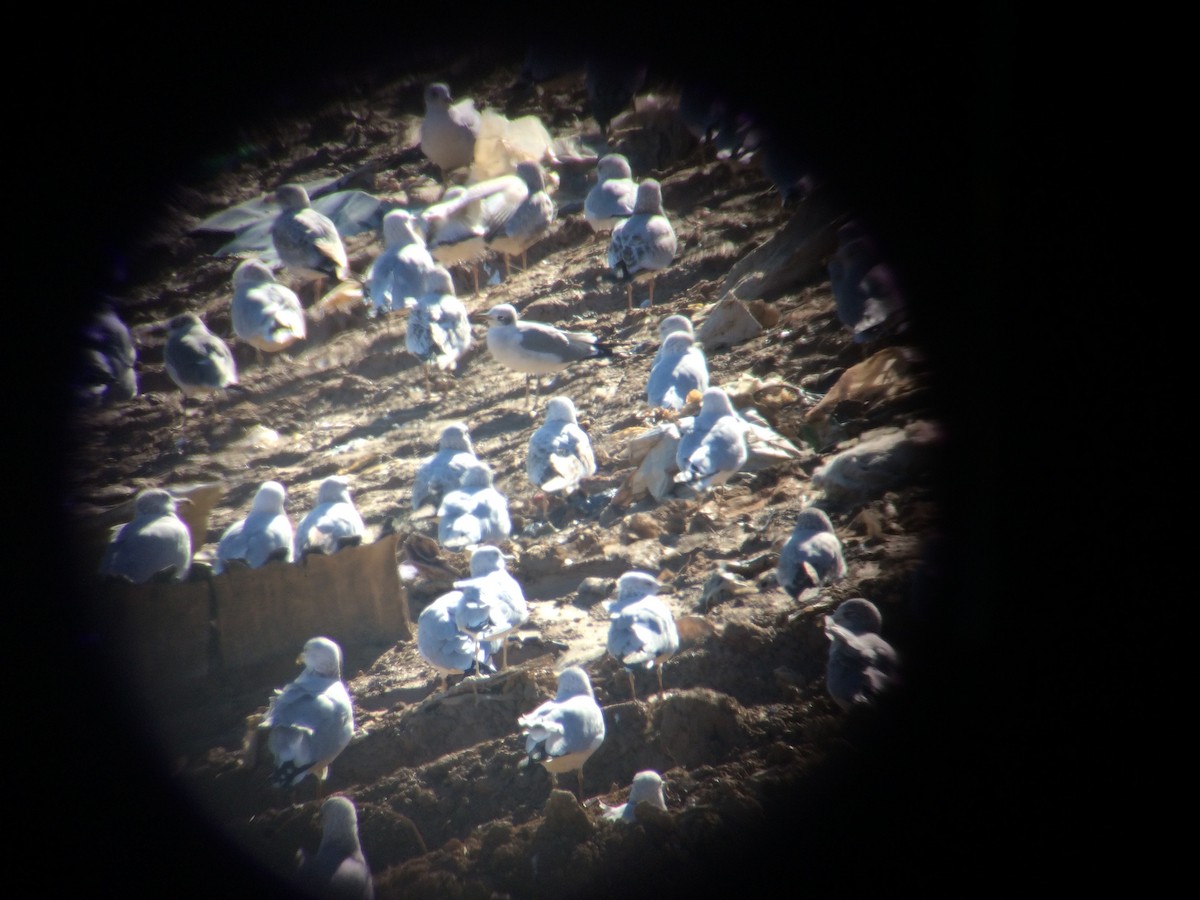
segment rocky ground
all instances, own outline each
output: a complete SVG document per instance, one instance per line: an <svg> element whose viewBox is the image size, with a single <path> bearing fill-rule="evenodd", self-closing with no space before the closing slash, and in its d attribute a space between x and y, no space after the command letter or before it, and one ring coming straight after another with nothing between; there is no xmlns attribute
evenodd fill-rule
<svg viewBox="0 0 1200 900"><path fill-rule="evenodd" d="M846 370L882 348L854 345L837 320L822 261L837 223L862 213L831 183L796 208L786 208L758 168L716 165L669 125L632 124L612 141L634 159L635 175L658 177L681 246L674 264L657 283L654 308L626 312L624 289L607 279L603 246L582 220L577 172L564 169L555 231L530 252L530 268L471 293L465 271L455 273L460 296L472 311L509 301L535 319L595 332L621 349L616 359L574 367L556 388L573 396L601 463L586 506L557 509L542 523L524 473L524 446L541 419L523 408L523 382L491 360L477 325L476 345L445 392L427 393L403 347L403 322L370 320L362 309L346 309L312 324L309 339L265 366L232 338L242 385L181 420L178 394L162 370L160 324L183 309L201 313L213 331L228 337L231 260L212 255L220 241L192 231L200 219L287 181L356 172L371 192L399 203L428 197L434 175L412 143L422 87L434 77L512 116L537 113L556 137L593 131L580 78L515 104L508 93L517 64L480 60L375 81L354 95L252 135L212 173L183 185L150 240L137 250L137 274L116 300L138 337L142 396L118 407L75 415L66 498L81 520L150 486L218 482L224 491L209 520L207 551L267 477L287 484L293 521L308 509L323 476L346 473L371 536L429 534L428 524L409 519L407 486L445 423L462 419L514 509L513 565L534 611L505 672L480 687L478 699L460 687L443 694L412 643L348 646L346 672L360 733L332 767L329 788L354 798L378 897L553 897L616 893L672 895L687 884L735 886L740 863L758 867L764 892L796 863L814 862L859 820L879 815L894 846L921 847L922 838L895 830L908 816L923 823L915 782L892 790L880 810L861 802L872 786L898 776L877 758L882 734L905 760L914 730L930 723L910 705L841 713L824 692L822 616L846 597L867 596L884 611L885 632L914 674L902 696L922 681L922 653L946 627L940 535L948 530L940 478L945 443L932 388L938 380L914 334L892 344L907 353L902 388L883 395L848 398L817 422L805 415ZM700 319L728 289L748 256L803 215L810 264L764 293L751 308L763 331L742 344L709 348L713 384L734 385L797 450L796 458L740 475L710 498L606 503L629 475L627 440L654 423L643 392L659 318L678 311ZM244 721L297 669L282 662L166 702L151 695L146 759L170 772L164 794L196 816L195 834L226 847L232 866L253 866L286 878L298 848L316 848L316 800L271 790L265 770L239 763ZM584 803L553 793L549 774L525 767L515 719L553 693L554 673L570 661L588 667L607 721L607 738L585 769ZM598 602L629 567L658 573L673 611L693 622L682 650L664 669L665 697L654 697L646 680L633 701L623 674L600 652L605 621ZM893 488L849 501L824 499L811 480L820 464L873 428L915 424L935 448ZM822 500L847 548L848 578L797 605L773 581L772 564L796 509ZM598 821L601 804L621 803L635 771L655 767L665 778L668 812L629 827ZM407 584L410 620L448 585L449 576ZM361 274L381 246L375 234L348 240L353 269ZM839 806L835 789L853 783L857 803ZM466 557L442 553L447 570L465 572ZM669 78L646 88L669 93Z"/></svg>

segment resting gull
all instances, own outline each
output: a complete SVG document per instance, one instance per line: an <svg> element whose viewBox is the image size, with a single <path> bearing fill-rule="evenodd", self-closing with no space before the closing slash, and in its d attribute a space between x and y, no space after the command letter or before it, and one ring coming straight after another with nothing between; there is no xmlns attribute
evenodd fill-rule
<svg viewBox="0 0 1200 900"><path fill-rule="evenodd" d="M259 354L278 352L306 337L306 324L300 300L291 289L277 282L269 267L259 259L251 258L242 262L235 270L232 277L234 292L230 307L233 329L238 338L255 347Z"/></svg>
<svg viewBox="0 0 1200 900"><path fill-rule="evenodd" d="M170 320L169 335L164 348L164 360L166 371L182 392L185 400L194 396L202 396L222 389L238 382L236 363L228 346L221 338L211 333L195 313L184 313Z"/></svg>
<svg viewBox="0 0 1200 900"><path fill-rule="evenodd" d="M619 280L627 282L627 305L631 310L633 281L649 280L649 304L653 304L654 279L658 273L670 265L677 253L677 238L663 207L660 183L653 179L646 179L638 185L634 214L616 225L613 230L606 261Z"/></svg>
<svg viewBox="0 0 1200 900"><path fill-rule="evenodd" d="M319 487L316 503L313 508L300 522L296 529L295 546L295 559L301 560L306 553L315 552L330 554L344 547L360 544L365 534L365 525L352 500L346 476L334 475L325 479Z"/></svg>
<svg viewBox="0 0 1200 900"><path fill-rule="evenodd" d="M895 650L879 634L882 623L881 613L874 604L862 598L852 598L843 602L832 616L825 616L825 632L831 643L826 672L826 684L831 697L845 710L858 703L870 703L886 688L897 681L899 661Z"/></svg>
<svg viewBox="0 0 1200 900"><path fill-rule="evenodd" d="M471 165L474 160L475 143L481 127L481 121L472 99L467 98L453 104L449 86L441 82L428 85L424 92L425 113L420 124L420 147L425 156L438 166L444 177L451 171Z"/></svg>
<svg viewBox="0 0 1200 900"><path fill-rule="evenodd" d="M284 486L276 481L266 481L260 487L253 501L250 513L243 519L228 527L219 540L213 571L218 574L223 571L227 562L238 559L253 568L259 568L270 560L294 561L294 529L284 510L286 494Z"/></svg>
<svg viewBox="0 0 1200 900"><path fill-rule="evenodd" d="M166 578L178 582L186 578L190 569L192 550L190 532L176 513L176 502L190 502L185 499L177 501L167 490L152 488L139 493L135 501L135 516L133 520L114 529L101 564L101 574L124 579L140 584L158 578Z"/></svg>
<svg viewBox="0 0 1200 900"><path fill-rule="evenodd" d="M512 530L507 499L493 486L491 469L481 462L466 472L461 487L445 494L439 507L438 543L444 548L457 551L482 543L507 538Z"/></svg>
<svg viewBox="0 0 1200 900"><path fill-rule="evenodd" d="M572 666L559 673L556 696L518 719L518 724L526 738L526 753L529 761L541 763L556 779L558 774L573 771L578 773L579 799L583 799L583 764L599 748L605 737L604 714L595 699L589 677L581 667Z"/></svg>
<svg viewBox="0 0 1200 900"><path fill-rule="evenodd" d="M472 635L460 630L456 622L456 612L465 592L472 588L457 588L433 600L419 615L417 626L417 643L420 656L437 671L440 679L439 690L444 690L448 684L448 676L452 674L469 674L482 670L494 671L490 663L489 649Z"/></svg>
<svg viewBox="0 0 1200 900"><path fill-rule="evenodd" d="M337 643L327 637L316 637L307 641L297 661L304 664L303 672L286 687L276 691L260 728L268 730L268 747L277 763L270 782L277 787L293 787L310 774L318 780L318 793L327 777L329 765L349 744L355 728L350 696L342 679L342 650Z"/></svg>
<svg viewBox="0 0 1200 900"><path fill-rule="evenodd" d="M727 394L721 387L709 387L703 394L700 412L689 425L684 420L680 420L680 439L676 454L676 464L680 471L673 479L678 483L690 483L699 493L724 483L745 464L749 456L745 433L746 424L737 414Z"/></svg>
<svg viewBox="0 0 1200 900"><path fill-rule="evenodd" d="M96 313L85 328L83 335L83 360L76 381L76 393L83 402L90 405L105 405L116 401L133 399L139 394L135 365L137 356L133 338L128 328L111 308Z"/></svg>
<svg viewBox="0 0 1200 900"><path fill-rule="evenodd" d="M709 387L709 376L705 354L692 335L682 330L667 335L654 362L647 382L646 395L650 406L677 410L686 405L688 396L693 391L703 394Z"/></svg>
<svg viewBox="0 0 1200 900"><path fill-rule="evenodd" d="M467 471L480 463L475 456L467 427L459 422L445 427L440 435L438 451L423 460L418 469L414 481L411 504L414 511L431 504L436 510L445 494L461 487Z"/></svg>
<svg viewBox="0 0 1200 900"><path fill-rule="evenodd" d="M450 273L440 265L425 275L425 287L418 297L405 299L408 316L406 335L406 349L426 365L426 370L435 369L439 372L454 371L457 367L459 358L470 348L472 341L471 328L466 308L456 296Z"/></svg>
<svg viewBox="0 0 1200 900"><path fill-rule="evenodd" d="M628 160L624 155L613 153L600 158L597 164L597 183L586 196L584 206L585 219L596 233L609 232L619 223L634 214L637 189Z"/></svg>
<svg viewBox="0 0 1200 900"><path fill-rule="evenodd" d="M374 894L371 873L359 840L356 808L349 798L338 795L326 799L320 810L322 836L316 854L310 857L299 851L300 864L298 874L301 881L318 893L344 900L373 900Z"/></svg>
<svg viewBox="0 0 1200 900"><path fill-rule="evenodd" d="M638 804L644 801L661 810L667 810L663 789L663 781L659 773L653 770L643 770L634 776L626 804L607 808L603 815L604 820L628 822L636 821L635 811Z"/></svg>
<svg viewBox="0 0 1200 900"><path fill-rule="evenodd" d="M588 434L579 426L574 402L567 396L556 396L547 403L546 422L534 432L529 441L527 457L527 474L531 483L548 493L562 493L567 496L578 489L582 479L595 474L597 466Z"/></svg>
<svg viewBox="0 0 1200 900"><path fill-rule="evenodd" d="M632 700L637 701L634 686L634 668L655 668L659 685L659 697L663 697L662 664L679 650L680 640L672 613L665 603L655 595L661 587L653 575L637 571L628 571L617 580L617 598L604 604L610 620L607 642L608 653L624 666L629 678Z"/></svg>
<svg viewBox="0 0 1200 900"><path fill-rule="evenodd" d="M670 334L681 331L694 336L694 328L690 320L686 316L675 314L661 320L658 326L658 333L660 345L652 362L652 366L657 363L663 353L663 345Z"/></svg>
<svg viewBox="0 0 1200 900"><path fill-rule="evenodd" d="M777 581L795 600L804 589L836 581L845 576L847 569L840 541L827 514L821 509L810 507L798 513L793 532L781 550L777 570Z"/></svg>

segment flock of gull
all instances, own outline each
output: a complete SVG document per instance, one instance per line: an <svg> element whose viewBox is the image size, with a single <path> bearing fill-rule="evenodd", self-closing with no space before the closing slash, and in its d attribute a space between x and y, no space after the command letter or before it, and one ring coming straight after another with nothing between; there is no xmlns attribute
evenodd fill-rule
<svg viewBox="0 0 1200 900"><path fill-rule="evenodd" d="M284 285L261 258L244 259L232 273L232 332L263 358L306 338L305 309L319 305L324 283L358 282L371 315L406 317L405 347L433 374L452 373L472 342L471 319L447 266L469 265L478 288L477 262L491 251L503 256L506 272L547 234L558 213L540 160L521 160L512 172L463 185L450 177L472 164L481 118L470 99L454 103L447 84L427 86L419 147L448 183L441 199L423 209L394 209L382 217L383 248L362 277L353 274L336 224L315 208L303 186L287 183L274 192L280 210L270 230L274 250L301 292ZM435 452L421 462L412 485L413 517L437 516L437 542L449 551L470 552L470 575L427 606L418 618L416 647L446 688L451 677L477 678L507 667L508 639L529 620L529 605L498 544L512 535L507 498L493 485L492 468L476 456L467 427L458 422L443 429ZM751 425L721 386L712 385L705 355L689 318L672 314L658 324L660 344L643 391L650 408L678 411L699 401L699 413L675 422L674 482L692 496L714 490L744 468L751 455ZM274 695L259 729L274 759L272 784L291 788L310 775L320 784L354 732L353 705L342 676L342 649L320 635L304 644L301 675ZM634 284L647 283L647 307L653 304L655 278L670 268L679 248L658 180L635 181L628 158L610 152L600 157L582 212L595 233L608 235L606 263L634 308ZM364 541L366 530L344 475L325 478L313 506L294 528L285 510L287 488L273 479L261 485L246 516L225 530L216 547L213 569L299 562L309 553L332 553ZM604 717L586 670L574 665L559 673L556 695L517 719L529 760L557 775L575 772L583 799L583 766L605 739ZM102 563L101 574L138 583L187 579L195 549L171 492L154 487L138 494L134 519L114 530ZM652 574L631 569L619 577L614 598L603 605L609 619L606 651L627 671L631 698L636 698L635 673L653 670L660 699L664 693L663 666L681 647L676 622ZM871 701L897 677L897 656L880 634L882 619L877 606L860 597L843 602L824 624L830 643L826 688L843 708ZM596 335L525 320L506 302L486 310L486 348L497 363L526 377L526 403L542 377L614 354ZM829 268L839 316L857 340L902 319L903 303L868 234L854 223L844 228ZM528 482L545 498L571 498L597 470L596 456L570 395L551 397L525 454ZM229 346L191 312L170 320L164 367L187 401L238 383L237 369ZM323 836L317 853L300 864L303 878L351 896L372 896L371 875L358 841L356 809L349 798L334 795L321 806ZM841 544L826 513L811 506L801 511L777 564L777 581L793 597L846 576ZM89 402L120 402L137 396L134 342L114 311L99 313L87 336L94 374L85 389ZM709 103L699 124L720 152L744 152L748 136L723 109ZM656 771L638 772L626 804L606 811L606 819L631 822L640 801L665 808L662 779ZM600 77L589 74L589 97L606 97ZM597 119L606 131L612 116L598 100Z"/></svg>

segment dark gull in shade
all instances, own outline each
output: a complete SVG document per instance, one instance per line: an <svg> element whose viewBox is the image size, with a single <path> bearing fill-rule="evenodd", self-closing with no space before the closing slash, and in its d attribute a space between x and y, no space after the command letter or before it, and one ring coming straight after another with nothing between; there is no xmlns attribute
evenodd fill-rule
<svg viewBox="0 0 1200 900"><path fill-rule="evenodd" d="M677 238L663 208L660 183L653 179L646 179L638 185L634 214L613 228L607 255L608 266L619 280L627 282L627 306L632 310L632 290L634 281L649 280L649 303L653 304L653 289L655 276L670 265L677 253Z"/></svg>
<svg viewBox="0 0 1200 900"><path fill-rule="evenodd" d="M209 331L199 317L193 313L185 313L172 319L169 324L169 334L164 349L164 360L166 371L182 392L185 400L194 396L202 396L222 389L238 382L237 367L230 349L223 340Z"/></svg>
<svg viewBox="0 0 1200 900"><path fill-rule="evenodd" d="M495 605L489 648L493 655L498 649L501 654L501 668L507 668L507 636L527 622L529 617L528 605L520 584L506 569L505 556L497 547L485 545L474 548L470 562L471 580L487 585L487 596Z"/></svg>
<svg viewBox="0 0 1200 900"><path fill-rule="evenodd" d="M659 686L659 697L663 697L662 664L679 650L680 640L672 613L665 603L655 595L661 587L653 575L637 571L629 571L622 575L617 581L617 598L603 603L610 619L607 641L607 652L625 667L630 683L631 697L635 702L634 669L656 669Z"/></svg>
<svg viewBox="0 0 1200 900"><path fill-rule="evenodd" d="M316 503L300 522L296 529L295 542L295 559L301 560L307 552L316 552L330 554L344 547L360 544L365 534L365 525L352 500L346 476L334 475L325 479L319 487Z"/></svg>
<svg viewBox="0 0 1200 900"><path fill-rule="evenodd" d="M668 334L660 349L660 354L653 363L646 387L647 400L652 407L679 410L686 404L689 394L694 391L703 394L709 387L709 376L705 354L692 335L682 330Z"/></svg>
<svg viewBox="0 0 1200 900"><path fill-rule="evenodd" d="M585 81L589 110L599 126L602 136L608 137L610 121L628 107L643 84L649 67L643 62L618 57L592 56L586 63Z"/></svg>
<svg viewBox="0 0 1200 900"><path fill-rule="evenodd" d="M746 424L737 414L727 394L720 387L709 387L703 394L700 413L689 423L685 420L679 421L680 439L676 454L676 464L679 470L673 479L678 483L689 483L699 492L724 483L748 461L749 453L746 438Z"/></svg>
<svg viewBox="0 0 1200 900"><path fill-rule="evenodd" d="M83 359L75 382L77 395L85 404L98 406L135 398L139 393L135 367L137 355L132 335L127 327L112 309L104 309L95 314L83 331Z"/></svg>
<svg viewBox="0 0 1200 900"><path fill-rule="evenodd" d="M322 836L316 853L311 857L299 851L300 861L298 875L300 881L320 895L345 900L374 900L373 883L370 870L359 840L356 808L349 798L338 795L326 799L320 809Z"/></svg>
<svg viewBox="0 0 1200 900"><path fill-rule="evenodd" d="M439 690L444 690L448 684L448 676L454 674L468 674L481 670L491 670L489 649L472 635L460 630L456 622L456 612L465 592L473 588L457 588L433 600L419 615L417 626L417 643L420 656L437 671L440 679Z"/></svg>
<svg viewBox="0 0 1200 900"><path fill-rule="evenodd" d="M176 505L178 501L166 490L154 488L139 492L135 502L135 516L133 520L114 529L101 564L101 574L131 581L139 584L164 577L177 582L185 579L190 570L192 550L190 533L185 523L177 516Z"/></svg>
<svg viewBox="0 0 1200 900"><path fill-rule="evenodd" d="M656 364L663 354L663 345L670 334L682 331L694 337L694 328L691 322L686 316L675 314L661 320L658 326L658 333L660 345L652 362L652 368Z"/></svg>
<svg viewBox="0 0 1200 900"><path fill-rule="evenodd" d="M483 200L469 198L465 187L455 186L448 189L439 202L431 205L420 213L421 223L425 231L427 247L434 260L445 267L470 263L475 293L479 290L477 261L488 252L485 237L487 229L483 221Z"/></svg>
<svg viewBox="0 0 1200 900"><path fill-rule="evenodd" d="M897 284L894 271L882 260L875 240L859 221L849 221L838 229L839 246L827 265L838 316L844 327L851 332L856 344L873 340L890 331L902 332L907 324L905 300Z"/></svg>
<svg viewBox="0 0 1200 900"><path fill-rule="evenodd" d="M459 358L470 348L472 341L471 329L466 308L455 295L452 278L446 269L438 266L425 276L425 288L418 297L404 300L408 315L406 335L406 349L430 368L443 372L456 370Z"/></svg>
<svg viewBox="0 0 1200 900"><path fill-rule="evenodd" d="M581 667L572 666L559 673L556 696L517 719L526 741L525 747L528 760L542 764L553 775L574 771L578 773L579 799L583 798L583 766L605 739L605 725L603 713L595 698L589 677Z"/></svg>
<svg viewBox="0 0 1200 900"><path fill-rule="evenodd" d="M493 307L485 314L490 323L487 335L487 345L491 354L497 361L511 369L526 374L526 400L529 400L529 377L556 373L581 360L611 356L613 352L592 333L564 331L547 324L521 321L515 308L509 304L501 304Z"/></svg>
<svg viewBox="0 0 1200 900"><path fill-rule="evenodd" d="M270 782L278 788L293 787L310 774L316 778L319 786L327 779L329 766L350 742L354 731L354 722L351 698L342 679L343 654L339 645L327 637L316 637L307 641L297 661L305 666L302 673L283 689L276 691L260 727L268 732L267 744L276 762Z"/></svg>
<svg viewBox="0 0 1200 900"><path fill-rule="evenodd" d="M449 87L444 83L433 83L426 87L424 93L425 113L420 126L420 147L425 156L442 170L443 178L451 171L470 166L474 160L475 143L480 131L481 119L470 97L453 104Z"/></svg>
<svg viewBox="0 0 1200 900"><path fill-rule="evenodd" d="M413 511L430 504L436 509L447 492L460 488L468 470L477 466L480 462L475 455L467 427L459 422L445 427L440 435L438 451L422 461L415 476L411 503Z"/></svg>
<svg viewBox="0 0 1200 900"><path fill-rule="evenodd" d="M275 196L282 208L271 226L270 232L274 248L285 267L306 277L317 279L317 295L326 277L340 282L346 280L349 275L349 263L343 242L335 224L329 217L312 207L308 193L301 184L285 184L276 189Z"/></svg>
<svg viewBox="0 0 1200 900"><path fill-rule="evenodd" d="M826 671L826 685L831 697L845 710L858 703L871 703L890 685L898 681L899 660L896 651L879 634L882 624L882 618L877 606L862 598L852 598L843 602L832 616L825 616L825 632L831 642Z"/></svg>
<svg viewBox="0 0 1200 900"><path fill-rule="evenodd" d="M460 488L446 493L438 509L438 542L444 548L457 551L482 543L507 538L512 530L507 499L493 486L491 469L482 462L467 471Z"/></svg>
<svg viewBox="0 0 1200 900"><path fill-rule="evenodd" d="M644 801L661 810L667 810L663 789L663 781L659 773L653 770L643 770L634 776L626 804L607 808L603 815L603 819L611 821L632 822L636 821L635 811L638 804Z"/></svg>
<svg viewBox="0 0 1200 900"><path fill-rule="evenodd" d="M527 474L531 483L545 492L571 494L578 488L582 479L595 474L597 466L588 434L579 426L574 402L566 396L558 396L551 399L547 405L545 423L531 435L527 457Z"/></svg>
<svg viewBox="0 0 1200 900"><path fill-rule="evenodd" d="M807 588L834 582L845 576L847 569L840 540L837 536L827 513L815 507L809 507L798 514L792 534L781 550L777 570L777 581L794 600Z"/></svg>
<svg viewBox="0 0 1200 900"><path fill-rule="evenodd" d="M228 527L219 540L213 571L218 574L223 571L227 562L236 560L244 562L252 568L258 568L271 560L294 561L294 529L284 509L286 491L283 485L275 481L266 481L260 487L253 501L250 513L243 519Z"/></svg>
<svg viewBox="0 0 1200 900"><path fill-rule="evenodd" d="M306 325L301 302L293 290L277 282L269 267L260 260L252 258L244 261L235 269L232 278L234 292L230 307L233 329L238 338L253 346L260 352L278 352L306 337Z"/></svg>
<svg viewBox="0 0 1200 900"><path fill-rule="evenodd" d="M633 215L638 187L632 176L632 171L626 157L620 154L609 154L600 158L597 164L597 183L586 196L584 206L585 219L596 233L609 232L620 222Z"/></svg>
<svg viewBox="0 0 1200 900"><path fill-rule="evenodd" d="M439 268L426 246L423 231L418 219L403 209L389 211L383 218L382 229L385 246L373 262L366 276L367 292L373 316L401 309L426 291L425 277Z"/></svg>

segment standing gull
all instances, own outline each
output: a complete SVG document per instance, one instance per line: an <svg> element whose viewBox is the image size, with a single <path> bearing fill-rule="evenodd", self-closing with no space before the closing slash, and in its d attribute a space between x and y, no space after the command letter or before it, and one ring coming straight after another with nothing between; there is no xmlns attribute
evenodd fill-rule
<svg viewBox="0 0 1200 900"><path fill-rule="evenodd" d="M680 471L673 479L678 483L690 483L699 492L724 483L745 464L749 456L745 435L746 424L737 414L727 394L720 387L711 387L704 391L699 415L689 424L684 420L680 421L680 439L676 454L676 464Z"/></svg>
<svg viewBox="0 0 1200 900"><path fill-rule="evenodd" d="M515 176L524 184L526 196L516 204L511 203L515 195L506 190L484 199L484 215L488 230L485 239L488 246L504 255L507 276L509 269L509 258L521 254L523 271L527 268L527 250L548 233L550 226L556 218L557 207L545 190L545 175L539 163L530 161L518 162Z"/></svg>
<svg viewBox="0 0 1200 900"><path fill-rule="evenodd" d="M874 604L862 598L851 598L842 603L832 616L825 616L825 632L831 643L826 672L826 685L831 697L845 710L858 703L870 703L886 688L897 681L899 662L896 652L879 634L882 624L881 614Z"/></svg>
<svg viewBox="0 0 1200 900"><path fill-rule="evenodd" d="M472 341L471 329L466 308L455 295L452 278L446 269L438 266L426 275L424 291L417 297L404 300L409 313L406 334L406 349L424 363L427 371L432 368L440 372L455 371L459 358L470 348Z"/></svg>
<svg viewBox="0 0 1200 900"><path fill-rule="evenodd" d="M821 509L810 507L798 513L793 532L781 550L777 570L777 581L794 600L804 589L836 581L845 576L847 570L840 541L827 514Z"/></svg>
<svg viewBox="0 0 1200 900"><path fill-rule="evenodd" d="M475 294L479 289L477 261L488 252L485 240L486 228L483 222L483 200L466 198L467 188L455 186L448 189L439 202L431 205L421 212L420 219L426 234L427 246L434 260L444 266L452 266L464 263L470 264Z"/></svg>
<svg viewBox="0 0 1200 900"><path fill-rule="evenodd" d="M575 406L569 397L559 396L551 399L547 405L545 423L533 433L529 442L527 458L527 474L531 483L548 493L572 494L578 488L582 479L595 474L597 466L588 434L579 426Z"/></svg>
<svg viewBox="0 0 1200 900"><path fill-rule="evenodd" d="M628 571L618 579L616 600L605 602L604 607L609 614L610 624L607 639L607 652L625 667L629 679L632 699L636 702L634 668L655 668L658 679L660 700L663 695L662 664L679 650L680 640L674 618L666 604L655 595L660 588L658 581L651 575L637 571Z"/></svg>
<svg viewBox="0 0 1200 900"><path fill-rule="evenodd" d="M653 179L646 179L638 185L636 202L633 215L614 226L607 256L608 267L614 271L618 280L627 282L627 305L631 310L633 281L649 280L649 304L653 305L653 289L655 276L671 264L677 252L677 238L663 208L660 183Z"/></svg>
<svg viewBox="0 0 1200 900"><path fill-rule="evenodd" d="M515 308L509 304L501 304L493 307L485 314L490 323L487 338L488 349L496 360L509 368L526 374L526 404L529 402L529 378L559 372L575 362L586 359L611 356L613 351L593 334L586 332L568 332L543 323L521 321Z"/></svg>
<svg viewBox="0 0 1200 900"><path fill-rule="evenodd" d="M703 394L709 387L709 376L705 355L693 336L684 330L668 334L652 367L647 383L646 395L650 406L677 410L686 405L689 394L694 391Z"/></svg>
<svg viewBox="0 0 1200 900"><path fill-rule="evenodd" d="M291 563L294 558L294 529L284 510L286 492L283 485L275 481L266 481L260 487L253 501L251 512L243 519L228 527L220 538L213 570L218 574L223 571L227 562L238 559L253 568L259 568L270 560L281 560Z"/></svg>
<svg viewBox="0 0 1200 900"><path fill-rule="evenodd" d="M460 630L456 622L456 613L466 591L471 591L472 587L456 588L430 603L419 615L417 626L417 643L420 656L437 671L439 676L439 690L444 690L448 685L448 675L467 674L484 669L493 671L487 646L481 643L472 635Z"/></svg>
<svg viewBox="0 0 1200 900"><path fill-rule="evenodd" d="M427 86L424 93L425 113L420 126L420 147L425 156L440 168L444 179L453 170L470 166L474 160L474 149L481 125L481 119L472 99L468 98L452 104L450 88L444 83L434 83Z"/></svg>
<svg viewBox="0 0 1200 900"><path fill-rule="evenodd" d="M493 486L491 469L482 462L468 470L464 478L462 488L446 493L439 507L438 543L448 550L462 550L476 544L507 538L512 530L507 499Z"/></svg>
<svg viewBox="0 0 1200 900"><path fill-rule="evenodd" d="M76 381L76 393L87 405L101 405L134 398L139 394L135 367L137 352L130 331L111 308L107 308L96 313L86 327L83 334L83 360Z"/></svg>
<svg viewBox="0 0 1200 900"><path fill-rule="evenodd" d="M581 667L573 666L559 673L556 696L517 720L526 738L526 752L529 761L541 763L557 779L558 773L578 772L579 800L583 799L583 764L598 749L605 737L604 714L595 699L589 677Z"/></svg>
<svg viewBox="0 0 1200 900"><path fill-rule="evenodd" d="M356 808L350 799L341 795L328 798L321 806L320 813L322 836L316 854L310 857L299 851L300 864L298 874L301 881L319 894L346 900L373 900L374 894L371 873L359 840Z"/></svg>
<svg viewBox="0 0 1200 900"><path fill-rule="evenodd" d="M434 454L424 459L418 469L414 481L411 504L414 511L430 505L436 510L445 494L461 487L467 471L480 463L474 453L468 430L464 424L454 423L444 428L439 439L439 448Z"/></svg>
<svg viewBox="0 0 1200 900"><path fill-rule="evenodd" d="M397 209L389 212L383 217L382 228L385 247L371 265L366 278L368 295L373 315L383 314L403 308L426 291L426 276L435 271L438 267L426 246L424 236L418 219L405 210Z"/></svg>
<svg viewBox="0 0 1200 900"><path fill-rule="evenodd" d="M101 574L125 579L140 584L157 577L167 577L176 582L184 580L190 569L192 552L190 532L176 513L176 505L178 501L166 490L154 488L144 490L137 495L133 520L114 529L101 564Z"/></svg>
<svg viewBox="0 0 1200 900"><path fill-rule="evenodd" d="M637 189L628 160L623 155L613 153L600 158L597 164L597 183L589 192L585 199L584 208L585 219L596 233L609 232L619 223L633 215L636 201Z"/></svg>
<svg viewBox="0 0 1200 900"><path fill-rule="evenodd" d="M471 580L488 583L488 596L498 602L500 609L492 616L496 620L490 648L493 655L498 648L501 653L501 668L507 668L507 636L526 623L529 617L529 610L521 585L506 569L505 556L497 547L486 545L476 548L472 553L470 564ZM507 623L506 630L501 625L497 616L502 616ZM495 644L496 640L501 642L499 648Z"/></svg>
<svg viewBox="0 0 1200 900"><path fill-rule="evenodd" d="M283 208L272 224L270 232L273 244L280 259L286 267L308 278L315 278L315 299L320 297L324 280L331 277L340 283L349 276L349 264L345 248L336 226L332 220L312 206L306 189L300 184L284 184L275 191L275 198Z"/></svg>
<svg viewBox="0 0 1200 900"><path fill-rule="evenodd" d="M277 764L270 780L277 787L293 787L310 774L318 780L318 793L328 774L329 765L349 744L355 728L351 699L342 678L343 653L339 645L327 637L316 637L307 641L297 662L303 663L304 671L285 688L276 691L260 728L268 730L268 746Z"/></svg>
<svg viewBox="0 0 1200 900"><path fill-rule="evenodd" d="M231 351L223 340L210 332L195 313L186 313L175 317L169 322L169 335L164 348L164 362L167 373L183 393L184 400L181 406L186 416L186 399L195 396L202 396L222 389L238 382L237 368Z"/></svg>
<svg viewBox="0 0 1200 900"><path fill-rule="evenodd" d="M653 770L643 770L634 776L626 803L615 807L607 808L602 817L610 821L632 822L636 821L635 811L638 804L644 801L661 810L667 810L663 789L663 781L659 773Z"/></svg>
<svg viewBox="0 0 1200 900"><path fill-rule="evenodd" d="M315 506L300 522L296 529L295 544L295 559L300 560L309 552L332 553L347 546L360 544L365 533L365 526L360 514L354 506L346 476L334 475L325 479L320 486Z"/></svg>
<svg viewBox="0 0 1200 900"><path fill-rule="evenodd" d="M269 267L260 260L251 258L242 262L235 270L232 277L234 292L230 308L233 329L238 338L255 347L261 361L263 352L274 353L285 349L306 336L306 326L303 310L298 297L291 289L277 282Z"/></svg>

